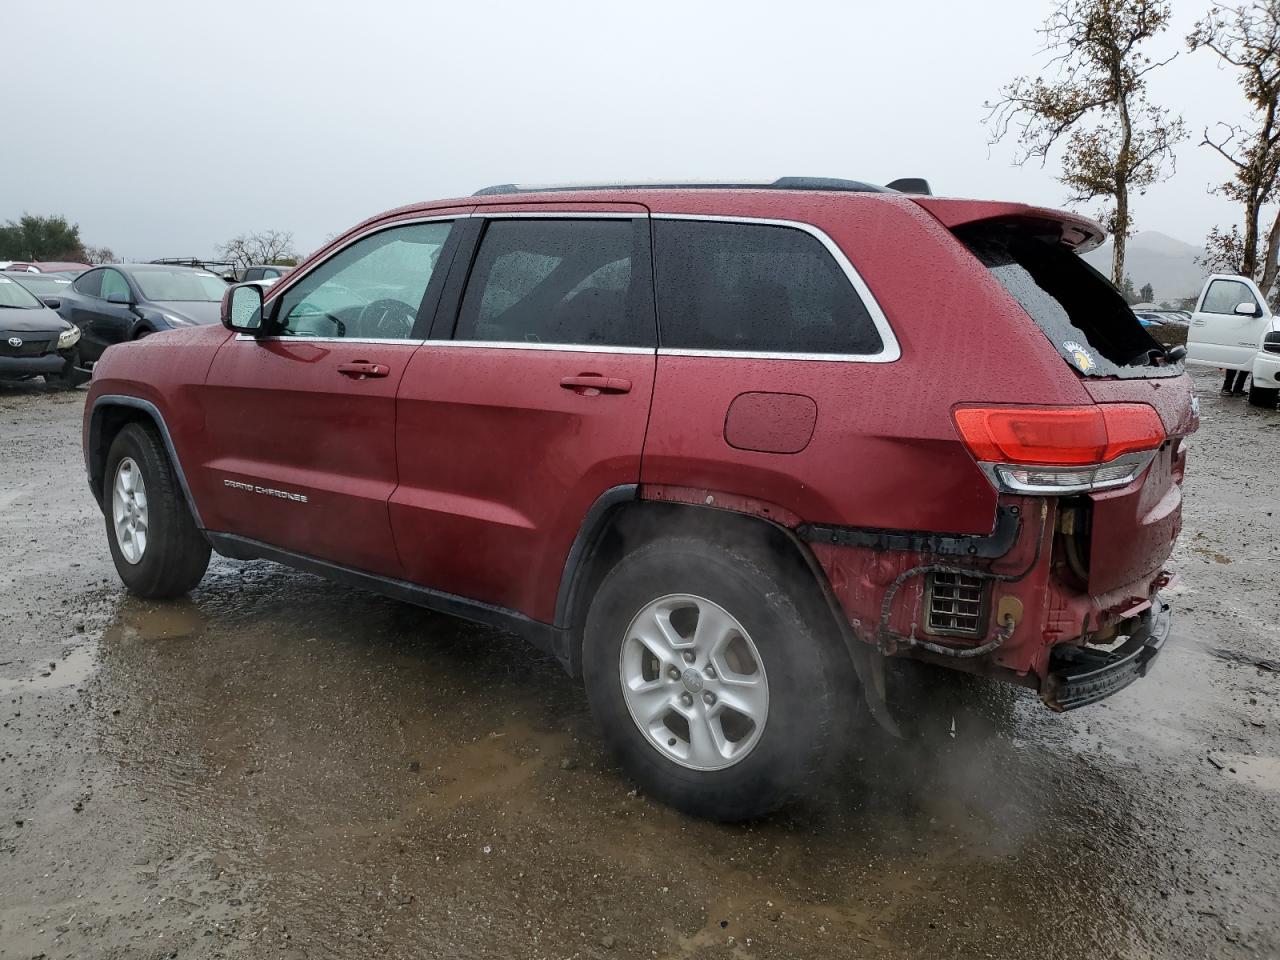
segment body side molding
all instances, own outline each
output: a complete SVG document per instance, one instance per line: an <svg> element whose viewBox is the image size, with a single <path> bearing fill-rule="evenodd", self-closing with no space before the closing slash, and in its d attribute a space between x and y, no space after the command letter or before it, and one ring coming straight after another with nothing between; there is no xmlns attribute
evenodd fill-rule
<svg viewBox="0 0 1280 960"><path fill-rule="evenodd" d="M234 534L207 532L208 539L219 554L237 560L266 559L346 585L355 587L415 605L515 633L542 651L555 655L557 647L557 627L533 620L519 612L435 590L407 581L391 578L275 547L269 544Z"/></svg>

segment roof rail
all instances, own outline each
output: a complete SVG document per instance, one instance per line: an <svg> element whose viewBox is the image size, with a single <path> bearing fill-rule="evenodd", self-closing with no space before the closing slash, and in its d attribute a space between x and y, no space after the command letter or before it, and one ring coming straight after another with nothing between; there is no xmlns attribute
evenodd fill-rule
<svg viewBox="0 0 1280 960"><path fill-rule="evenodd" d="M605 183L521 184L513 183L494 185L476 191L472 196L481 196L541 192L554 192L607 189L617 190L638 189L765 189L854 192L891 192L889 188L859 181L837 178L788 176L769 181L666 181L644 182L640 181ZM924 183L924 181L910 181L914 183Z"/></svg>

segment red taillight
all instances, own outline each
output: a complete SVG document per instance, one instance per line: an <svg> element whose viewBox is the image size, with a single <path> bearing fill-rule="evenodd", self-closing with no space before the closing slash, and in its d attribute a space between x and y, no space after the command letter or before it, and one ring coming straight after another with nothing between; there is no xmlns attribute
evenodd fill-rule
<svg viewBox="0 0 1280 960"><path fill-rule="evenodd" d="M1126 453L1156 449L1166 438L1164 427L1155 409L1145 404L1101 404L1082 407L972 407L956 409L953 414L961 437L979 462L1058 466L1081 466L1106 463Z"/></svg>

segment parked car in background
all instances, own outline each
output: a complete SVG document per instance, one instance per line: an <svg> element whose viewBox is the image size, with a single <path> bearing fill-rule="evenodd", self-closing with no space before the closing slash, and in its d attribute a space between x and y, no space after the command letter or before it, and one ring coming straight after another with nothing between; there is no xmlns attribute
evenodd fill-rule
<svg viewBox="0 0 1280 960"><path fill-rule="evenodd" d="M1275 318L1255 283L1245 276L1214 274L1207 279L1192 317L1187 340L1187 362L1216 368L1249 372L1251 376L1248 398L1252 405L1273 409L1280 398L1280 339Z"/></svg>
<svg viewBox="0 0 1280 960"><path fill-rule="evenodd" d="M1141 311L1135 310L1134 314L1142 326L1147 327L1162 325L1165 321L1158 313L1149 311Z"/></svg>
<svg viewBox="0 0 1280 960"><path fill-rule="evenodd" d="M581 677L607 742L646 792L696 814L734 820L759 815L810 789L842 744L848 710L861 699L886 727L885 658L906 657L1032 687L1056 711L1092 704L1148 673L1169 632L1166 563L1179 530L1187 437L1198 425L1188 376L1139 324L1117 290L1073 253L1101 242L1103 229L1079 215L1009 203L928 198L849 181L794 179L752 186L503 190L400 209L360 224L266 291L260 281L228 289L219 326L184 329L109 351L98 364L84 413L84 453L115 566L129 591L152 599L185 593L203 578L212 548L234 559L266 558L520 633Z"/></svg>
<svg viewBox="0 0 1280 960"><path fill-rule="evenodd" d="M60 307L62 294L71 287L73 280L60 273L48 274L4 271L5 274L42 300L49 307L56 310Z"/></svg>
<svg viewBox="0 0 1280 960"><path fill-rule="evenodd" d="M292 271L293 267L285 265L252 265L245 268L240 277L240 282L249 282L259 280L274 280L282 278Z"/></svg>
<svg viewBox="0 0 1280 960"><path fill-rule="evenodd" d="M48 261L18 262L14 261L3 268L7 271L33 273L61 273L73 277L91 268L92 265L84 263L63 261Z"/></svg>
<svg viewBox="0 0 1280 960"><path fill-rule="evenodd" d="M180 266L147 264L116 264L91 269L76 279L61 299L59 314L78 327L84 336L79 350L85 363L95 363L107 347L171 329L216 323L219 315L219 303L228 286L221 278L207 271Z"/></svg>
<svg viewBox="0 0 1280 960"><path fill-rule="evenodd" d="M39 375L52 385L70 389L88 379L88 374L82 370L78 352L79 330L67 322L11 276L0 275L0 379L28 379Z"/></svg>

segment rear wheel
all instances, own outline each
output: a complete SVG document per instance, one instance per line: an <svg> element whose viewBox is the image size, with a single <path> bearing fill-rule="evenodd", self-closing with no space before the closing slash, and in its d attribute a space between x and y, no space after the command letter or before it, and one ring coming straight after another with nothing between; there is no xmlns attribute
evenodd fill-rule
<svg viewBox="0 0 1280 960"><path fill-rule="evenodd" d="M103 501L109 545L116 570L127 588L135 594L152 600L184 594L196 586L206 571L212 549L196 527L159 435L144 425L132 422L123 428L113 442L108 455L104 480Z"/></svg>
<svg viewBox="0 0 1280 960"><path fill-rule="evenodd" d="M1280 388L1270 388L1260 387L1252 382L1248 394L1248 400L1251 405L1270 409L1274 409L1280 399Z"/></svg>
<svg viewBox="0 0 1280 960"><path fill-rule="evenodd" d="M832 736L848 686L847 658L831 625L808 613L787 570L734 548L709 545L699 540L674 538L654 542L627 556L605 577L590 607L584 637L583 668L590 704L607 741L629 774L650 794L690 814L721 820L743 820L769 813L808 790L829 765Z"/></svg>

